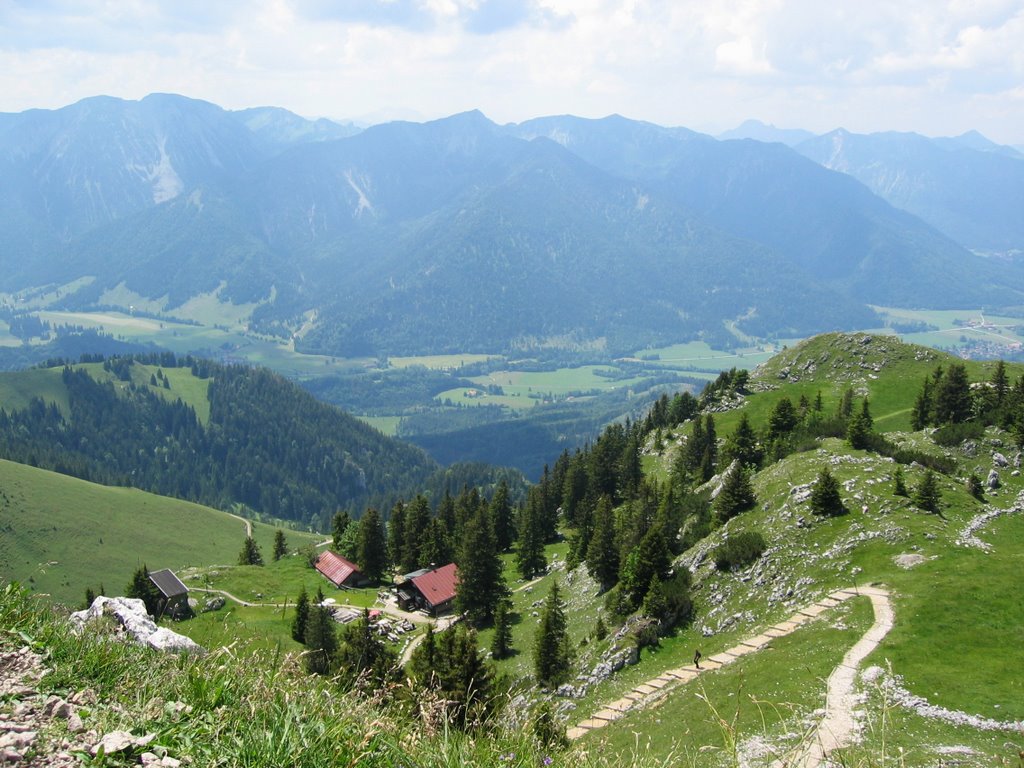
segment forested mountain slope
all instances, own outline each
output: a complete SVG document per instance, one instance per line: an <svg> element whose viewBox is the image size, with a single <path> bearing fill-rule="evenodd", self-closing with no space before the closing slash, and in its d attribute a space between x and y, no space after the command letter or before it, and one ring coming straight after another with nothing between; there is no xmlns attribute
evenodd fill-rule
<svg viewBox="0 0 1024 768"><path fill-rule="evenodd" d="M356 133L265 109L240 114L181 97L158 95L136 102L96 98L56 111L38 110L0 118L0 161L10 182L0 192L0 231L10 245L0 256L0 289L11 290L73 282L48 306L88 310L135 295L171 313L199 294L248 306L250 328L295 340L300 349L330 354L418 354L457 351L504 352L590 346L621 354L668 340L734 341L737 335L778 336L873 325L869 304L921 307L1013 306L1024 298L1024 274L1016 264L985 261L907 212L894 208L850 176L829 170L780 144L715 140L711 136L614 117L598 120L554 116L501 127L474 111L422 124L393 122Z"/></svg>
<svg viewBox="0 0 1024 768"><path fill-rule="evenodd" d="M386 437L364 423L316 399L292 383L265 370L217 365L202 361L165 355L0 374L0 456L109 485L126 485L224 508L238 503L265 515L299 521L323 529L337 508L349 509L358 516L367 505L382 505L398 495L423 488L440 467L420 450Z"/></svg>

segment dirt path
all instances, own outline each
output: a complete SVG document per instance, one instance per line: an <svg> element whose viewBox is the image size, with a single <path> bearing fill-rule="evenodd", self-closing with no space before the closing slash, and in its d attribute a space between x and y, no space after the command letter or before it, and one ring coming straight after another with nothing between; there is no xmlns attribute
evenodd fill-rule
<svg viewBox="0 0 1024 768"><path fill-rule="evenodd" d="M517 593L525 590L533 586L541 581L545 577L539 577L520 586L513 590L512 591L513 593Z"/></svg>
<svg viewBox="0 0 1024 768"><path fill-rule="evenodd" d="M250 521L238 515L228 512L225 513L241 522L242 522L245 527L246 535L248 538L252 538L252 525Z"/></svg>
<svg viewBox="0 0 1024 768"><path fill-rule="evenodd" d="M699 669L689 666L674 669L637 686L618 700L611 702L588 719L569 729L566 735L571 739L577 739L589 732L621 718L629 711L665 694L701 675L731 663L741 657L767 647L773 639L787 635L803 624L853 597L866 596L872 601L875 617L873 625L850 650L828 680L826 711L824 718L795 758L774 763L772 768L817 768L831 750L848 745L853 733L853 689L858 665L881 641L893 626L893 614L887 590L875 587L860 587L839 590L796 612L789 618L770 627L727 650L703 659Z"/></svg>
<svg viewBox="0 0 1024 768"><path fill-rule="evenodd" d="M775 768L816 768L822 764L833 765L826 757L833 751L851 744L854 736L855 724L852 713L856 705L855 694L855 683L859 665L880 643L892 628L894 616L888 592L875 588L864 588L860 591L871 600L875 617L873 625L847 653L828 678L825 714L815 731L794 758L774 763Z"/></svg>

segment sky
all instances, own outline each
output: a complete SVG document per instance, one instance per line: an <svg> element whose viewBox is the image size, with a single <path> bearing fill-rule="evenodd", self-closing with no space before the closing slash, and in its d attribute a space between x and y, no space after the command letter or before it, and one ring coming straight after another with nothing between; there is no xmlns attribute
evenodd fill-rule
<svg viewBox="0 0 1024 768"><path fill-rule="evenodd" d="M564 112L594 118L613 113L717 134L752 118L783 127L824 132L840 126L855 132L906 130L940 137L974 129L999 142L1024 146L1024 0L442 0L0 0L0 112L59 107L99 93L136 100L152 92L174 92L234 109L272 104L304 115L370 121L399 118L423 120L477 108L500 124Z"/></svg>

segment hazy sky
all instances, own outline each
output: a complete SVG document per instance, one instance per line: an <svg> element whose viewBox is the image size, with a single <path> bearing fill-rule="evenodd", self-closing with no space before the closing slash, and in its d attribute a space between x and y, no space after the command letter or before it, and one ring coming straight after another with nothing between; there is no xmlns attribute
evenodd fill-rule
<svg viewBox="0 0 1024 768"><path fill-rule="evenodd" d="M752 117L781 126L824 131L840 126L859 132L893 129L952 136L974 127L1000 143L1024 144L1024 0L431 0L0 0L0 111L58 107L97 93L136 99L155 91L182 93L230 108L275 104L305 115L341 118L433 118L477 107L499 123L559 112L598 117L615 112L635 118L717 132Z"/></svg>

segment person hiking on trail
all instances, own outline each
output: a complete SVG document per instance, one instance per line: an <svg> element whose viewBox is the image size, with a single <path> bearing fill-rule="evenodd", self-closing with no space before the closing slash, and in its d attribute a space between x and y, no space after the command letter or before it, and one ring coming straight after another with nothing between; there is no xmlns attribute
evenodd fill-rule
<svg viewBox="0 0 1024 768"><path fill-rule="evenodd" d="M703 657L699 649L696 649L694 656L694 664L697 669L700 669L699 661Z"/></svg>

